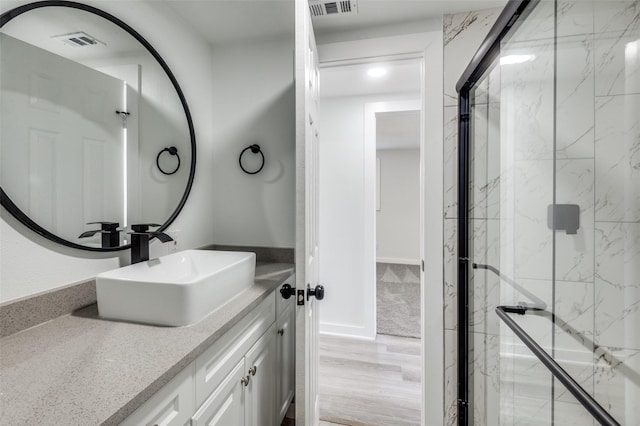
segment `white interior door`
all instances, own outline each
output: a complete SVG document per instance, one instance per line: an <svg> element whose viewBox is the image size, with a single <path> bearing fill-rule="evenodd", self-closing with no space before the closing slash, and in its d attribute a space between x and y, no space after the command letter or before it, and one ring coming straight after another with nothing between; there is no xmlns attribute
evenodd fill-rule
<svg viewBox="0 0 640 426"><path fill-rule="evenodd" d="M0 109L4 118L1 130L2 166L2 186L14 202L31 218L47 230L76 243L100 243L100 234L90 239L77 239L84 230L95 229L95 225L86 226L86 222L105 221L122 222L124 213L123 148L123 123L114 110L122 109L124 82L72 61L6 35L0 34L2 49L0 87L1 95Z"/></svg>
<svg viewBox="0 0 640 426"><path fill-rule="evenodd" d="M318 285L319 270L318 215L318 142L319 67L315 41L307 0L295 0L295 80L296 102L296 287L297 310L296 317L296 425L316 426L319 422L318 385L318 366L319 362L318 349L318 299L312 295L308 289L315 290Z"/></svg>

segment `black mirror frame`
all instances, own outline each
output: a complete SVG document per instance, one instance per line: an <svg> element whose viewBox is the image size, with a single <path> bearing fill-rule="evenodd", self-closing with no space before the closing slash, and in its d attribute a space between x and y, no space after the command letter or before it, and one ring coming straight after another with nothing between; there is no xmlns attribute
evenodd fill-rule
<svg viewBox="0 0 640 426"><path fill-rule="evenodd" d="M155 58L167 75L177 93L184 110L189 130L191 147L192 152L189 177L185 191L176 209L157 231L162 232L175 220L183 208L190 193L194 180L196 164L196 140L192 117L184 95L174 75L164 60L145 38L132 28L121 20L110 14L95 7L75 2L63 0L44 0L23 5L10 10L0 15L0 28L13 19L26 12L43 7L66 7L81 10L92 13L110 21L124 30L132 36L145 47L150 54ZM68 241L48 231L36 223L15 205L0 186L0 204L26 227L47 239L65 246L86 251L103 252L112 252L125 250L131 248L130 244L112 248L91 247L78 244Z"/></svg>

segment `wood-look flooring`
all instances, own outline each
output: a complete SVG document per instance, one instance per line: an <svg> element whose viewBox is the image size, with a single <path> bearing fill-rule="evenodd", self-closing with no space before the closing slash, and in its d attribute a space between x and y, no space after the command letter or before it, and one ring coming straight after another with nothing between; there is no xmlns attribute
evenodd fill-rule
<svg viewBox="0 0 640 426"><path fill-rule="evenodd" d="M378 335L375 341L370 341L322 335L319 342L320 356L319 384L321 426L334 424L354 426L373 425L379 426L420 425L421 405L421 343L420 339L382 335Z"/></svg>

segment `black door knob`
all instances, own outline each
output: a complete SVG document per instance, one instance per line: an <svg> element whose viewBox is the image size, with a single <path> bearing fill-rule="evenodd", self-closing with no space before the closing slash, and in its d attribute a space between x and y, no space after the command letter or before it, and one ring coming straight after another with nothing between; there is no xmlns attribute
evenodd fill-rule
<svg viewBox="0 0 640 426"><path fill-rule="evenodd" d="M310 285L308 285L307 290L307 299L314 295L317 300L322 300L324 297L324 293L325 291L323 286L322 285L318 285L313 289L311 289Z"/></svg>
<svg viewBox="0 0 640 426"><path fill-rule="evenodd" d="M287 283L286 283L281 287L280 292L281 294L284 299L288 299L295 294L295 290L292 286Z"/></svg>

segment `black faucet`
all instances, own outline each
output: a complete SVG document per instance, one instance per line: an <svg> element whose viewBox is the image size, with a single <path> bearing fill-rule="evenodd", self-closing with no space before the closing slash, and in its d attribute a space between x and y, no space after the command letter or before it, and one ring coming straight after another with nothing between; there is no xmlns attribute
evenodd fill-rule
<svg viewBox="0 0 640 426"><path fill-rule="evenodd" d="M86 224L100 224L102 229L87 231L83 233L78 237L81 238L92 237L97 233L101 233L102 248L114 248L120 246L119 230L117 229L120 223L116 222L90 222Z"/></svg>
<svg viewBox="0 0 640 426"><path fill-rule="evenodd" d="M161 242L165 243L173 240L170 236L162 232L154 231L149 231L149 227L158 227L161 225L150 223L148 224L139 224L131 225L132 232L128 232L131 236L131 264L133 264L149 260L149 240L154 237L157 237Z"/></svg>

